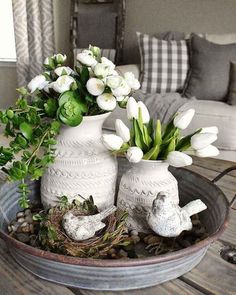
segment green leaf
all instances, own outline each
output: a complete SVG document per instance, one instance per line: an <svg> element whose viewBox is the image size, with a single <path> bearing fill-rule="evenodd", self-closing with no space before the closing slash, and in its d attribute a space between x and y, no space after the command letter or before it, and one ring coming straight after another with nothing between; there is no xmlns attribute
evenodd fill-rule
<svg viewBox="0 0 236 295"><path fill-rule="evenodd" d="M85 66L83 66L81 70L80 76L81 78L81 82L85 85L89 79L89 71L87 67Z"/></svg>
<svg viewBox="0 0 236 295"><path fill-rule="evenodd" d="M61 123L58 121L53 121L51 124L51 129L56 135L59 131L61 126Z"/></svg>
<svg viewBox="0 0 236 295"><path fill-rule="evenodd" d="M186 136L181 139L180 140L177 145L176 148L177 151L185 151L191 147L191 137L196 134L197 134L202 130L200 129L198 130L187 136Z"/></svg>
<svg viewBox="0 0 236 295"><path fill-rule="evenodd" d="M56 99L49 98L45 104L44 105L45 112L48 116L52 118L55 117L58 107L58 103Z"/></svg>
<svg viewBox="0 0 236 295"><path fill-rule="evenodd" d="M33 133L33 129L31 125L25 122L21 123L19 127L20 129L20 130L25 138L29 140L31 139Z"/></svg>
<svg viewBox="0 0 236 295"><path fill-rule="evenodd" d="M160 120L157 120L156 128L154 138L154 145L160 146L162 142L162 135L161 124Z"/></svg>
<svg viewBox="0 0 236 295"><path fill-rule="evenodd" d="M143 157L144 160L156 160L159 152L159 146L155 146L151 148Z"/></svg>
<svg viewBox="0 0 236 295"><path fill-rule="evenodd" d="M146 148L146 147L143 141L142 137L142 133L141 131L138 123L137 120L133 119L134 135L134 137L135 145L143 150Z"/></svg>

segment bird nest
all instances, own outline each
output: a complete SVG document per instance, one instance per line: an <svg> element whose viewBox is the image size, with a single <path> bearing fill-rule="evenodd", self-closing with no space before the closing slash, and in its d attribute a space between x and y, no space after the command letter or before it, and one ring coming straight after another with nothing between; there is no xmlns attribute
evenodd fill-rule
<svg viewBox="0 0 236 295"><path fill-rule="evenodd" d="M67 212L72 210L74 215L81 216L98 214L97 207L94 205L92 197L82 202L76 200L71 204L69 204L66 197L62 197L58 205L52 208L47 212L41 212L39 218L41 219L40 224L39 236L40 247L46 250L66 255L84 258L109 258L110 249L118 247L126 246L133 242L129 236L125 222L128 214L126 212L118 210L114 213L110 215L103 221L106 225L103 229L97 232L95 236L84 241L76 241L67 236L62 226L62 221L63 217Z"/></svg>

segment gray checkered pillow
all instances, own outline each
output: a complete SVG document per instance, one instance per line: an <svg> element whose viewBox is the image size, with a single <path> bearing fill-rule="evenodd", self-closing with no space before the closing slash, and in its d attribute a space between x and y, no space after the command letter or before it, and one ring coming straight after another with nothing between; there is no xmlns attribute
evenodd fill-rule
<svg viewBox="0 0 236 295"><path fill-rule="evenodd" d="M138 39L141 58L141 90L146 93L164 93L181 91L183 89L184 85L186 79L189 66L189 62L187 44L185 40L175 41L169 41L161 40L146 34L137 33Z"/></svg>

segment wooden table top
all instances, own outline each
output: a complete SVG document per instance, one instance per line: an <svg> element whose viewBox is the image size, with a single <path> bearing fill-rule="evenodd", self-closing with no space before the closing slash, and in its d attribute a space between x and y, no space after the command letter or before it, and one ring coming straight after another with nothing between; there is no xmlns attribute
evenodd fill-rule
<svg viewBox="0 0 236 295"><path fill-rule="evenodd" d="M236 247L236 210L231 209L229 225L224 233L218 241L211 245L201 263L190 272L177 279L149 288L131 291L115 292L89 291L85 290L71 289L42 280L29 273L17 264L10 255L3 241L0 239L0 295L26 295L30 294L55 295L66 294L89 295L153 295L191 295L195 294L200 295L211 295L215 294L220 295L236 295L236 266L222 259L219 253L221 249L228 245L232 245ZM192 166L188 167L188 169L196 172L206 177L211 180L225 169L236 164L236 163L214 159L203 159L195 158ZM232 171L217 183L226 195L229 201L233 198L236 192L236 171Z"/></svg>

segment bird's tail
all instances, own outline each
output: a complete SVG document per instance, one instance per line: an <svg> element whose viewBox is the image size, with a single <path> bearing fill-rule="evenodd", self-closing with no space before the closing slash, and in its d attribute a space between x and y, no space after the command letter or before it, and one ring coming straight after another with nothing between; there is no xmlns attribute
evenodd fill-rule
<svg viewBox="0 0 236 295"><path fill-rule="evenodd" d="M208 208L207 207L200 199L198 199L193 201L192 201L188 203L188 204L183 207L182 206L182 210L186 211L189 216L191 216L200 212Z"/></svg>
<svg viewBox="0 0 236 295"><path fill-rule="evenodd" d="M113 205L109 207L98 214L98 218L101 220L105 219L106 217L110 215L118 209Z"/></svg>

